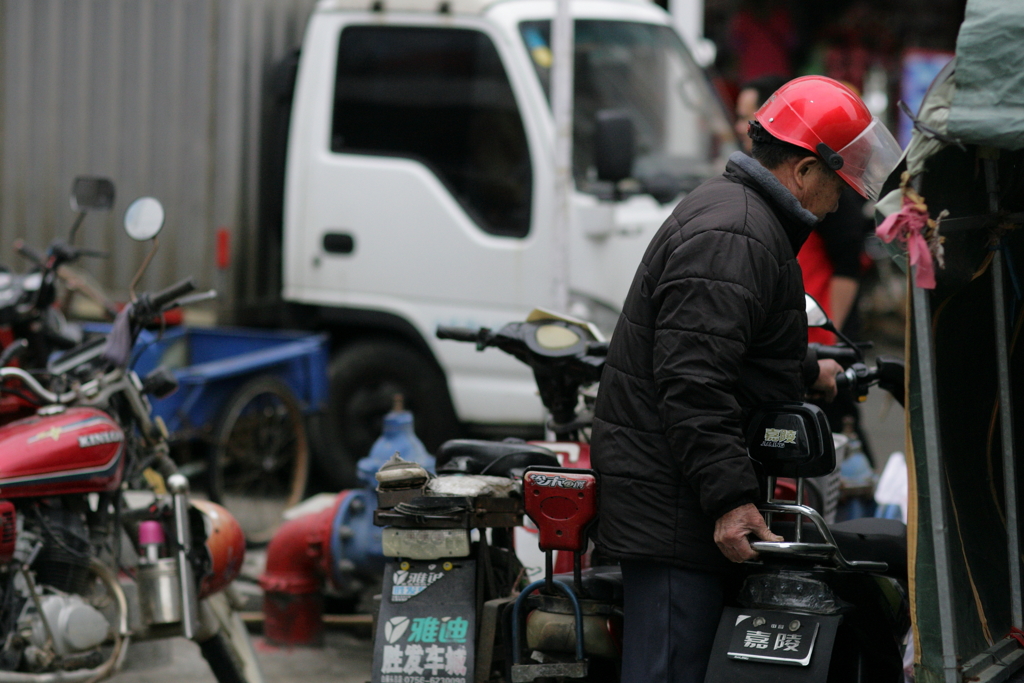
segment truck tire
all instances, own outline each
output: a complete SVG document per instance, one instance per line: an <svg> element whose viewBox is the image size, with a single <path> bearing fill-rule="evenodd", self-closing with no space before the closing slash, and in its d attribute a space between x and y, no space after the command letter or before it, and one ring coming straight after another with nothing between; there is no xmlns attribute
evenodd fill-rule
<svg viewBox="0 0 1024 683"><path fill-rule="evenodd" d="M237 518L249 542L267 543L281 520L281 512L302 500L308 478L309 448L304 416L295 395L285 383L271 375L261 375L242 384L229 398L215 429L209 469L209 498L228 508Z"/></svg>
<svg viewBox="0 0 1024 683"><path fill-rule="evenodd" d="M321 454L323 459L319 468L325 480L335 490L359 485L355 471L356 462L368 454L374 442L381 435L384 415L391 410L395 394L402 394L405 407L413 413L416 434L432 454L442 442L458 435L459 425L447 388L447 383L442 373L431 360L412 347L392 340L356 342L339 350L332 359L329 370L330 382L330 396L324 431L328 447Z"/></svg>

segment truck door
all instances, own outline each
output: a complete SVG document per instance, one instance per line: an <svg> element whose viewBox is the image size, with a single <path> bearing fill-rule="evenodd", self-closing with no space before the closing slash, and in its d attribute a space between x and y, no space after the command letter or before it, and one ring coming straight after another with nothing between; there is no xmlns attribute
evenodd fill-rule
<svg viewBox="0 0 1024 683"><path fill-rule="evenodd" d="M417 431L431 449L450 436L454 421L496 424L540 424L543 413L529 369L504 354L479 354L469 345L438 342L432 333L438 324L495 327L522 317L549 297L550 267L541 206L550 202L551 169L545 166L537 129L536 104L522 108L524 84L532 74L507 66L509 46L494 37L494 28L479 17L325 12L314 14L303 46L290 133L286 187L284 297L289 301L317 305L361 326L400 317L429 344L435 358L427 358L421 347L382 345L379 336L353 336L332 360L332 422L348 426L338 444L352 461L365 453L376 434L372 417L386 412L397 389L417 416ZM350 355L371 345L376 364L361 363L358 381L342 382Z"/></svg>
<svg viewBox="0 0 1024 683"><path fill-rule="evenodd" d="M304 161L300 188L288 197L301 196L301 230L289 231L288 286L324 303L386 309L415 318L421 330L443 322L491 324L527 310L547 296L546 259L533 234L534 164L515 94L494 41L482 28L425 24L399 25L376 17L373 25L337 25L329 44L336 58L320 56L317 88L331 94L318 104L323 115L307 132L312 153Z"/></svg>

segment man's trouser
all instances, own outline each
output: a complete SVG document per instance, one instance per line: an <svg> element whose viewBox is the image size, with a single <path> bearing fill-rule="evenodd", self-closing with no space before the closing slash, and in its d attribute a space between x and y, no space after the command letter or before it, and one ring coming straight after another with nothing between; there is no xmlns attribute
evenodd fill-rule
<svg viewBox="0 0 1024 683"><path fill-rule="evenodd" d="M621 561L624 591L624 633L622 683L703 683L711 651L723 606L723 588L721 578L712 574L688 570L653 562Z"/></svg>

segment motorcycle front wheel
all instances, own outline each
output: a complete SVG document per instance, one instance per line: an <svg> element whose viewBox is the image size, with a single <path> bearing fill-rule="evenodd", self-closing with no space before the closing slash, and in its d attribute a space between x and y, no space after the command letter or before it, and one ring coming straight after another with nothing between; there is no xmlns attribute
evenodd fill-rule
<svg viewBox="0 0 1024 683"><path fill-rule="evenodd" d="M198 642L202 655L207 662L218 683L265 683L247 630L238 612L232 608L230 599L222 592L206 598L206 603L215 619L218 626L216 635Z"/></svg>

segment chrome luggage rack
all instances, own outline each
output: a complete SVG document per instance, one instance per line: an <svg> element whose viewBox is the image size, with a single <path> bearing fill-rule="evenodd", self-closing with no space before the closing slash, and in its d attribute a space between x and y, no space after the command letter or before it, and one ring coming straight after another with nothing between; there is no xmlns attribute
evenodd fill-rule
<svg viewBox="0 0 1024 683"><path fill-rule="evenodd" d="M804 483L802 478L797 478L796 502L781 502L774 498L775 477L768 477L769 502L758 504L758 509L765 514L767 523L771 527L772 515L776 513L795 514L798 520L795 526L795 542L780 542L758 541L751 543L751 547L760 554L830 562L841 569L856 571L877 572L885 572L888 568L888 563L876 561L848 561L842 554L828 526L818 511L808 506L797 503L803 498ZM824 542L816 543L802 541L803 516L809 518Z"/></svg>

